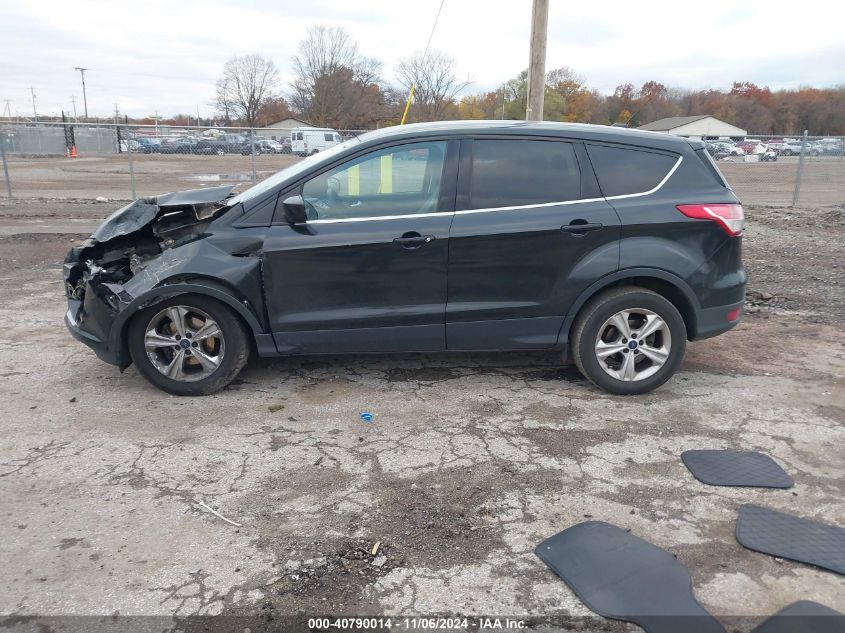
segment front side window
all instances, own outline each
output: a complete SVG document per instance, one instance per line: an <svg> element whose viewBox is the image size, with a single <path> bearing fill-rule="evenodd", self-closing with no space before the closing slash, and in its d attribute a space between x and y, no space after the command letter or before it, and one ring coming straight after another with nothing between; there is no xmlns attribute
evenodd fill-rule
<svg viewBox="0 0 845 633"><path fill-rule="evenodd" d="M480 139L473 142L473 152L470 209L477 209L519 206L577 200L580 196L580 171L573 147L570 143L557 141L515 139L511 140Z"/></svg>
<svg viewBox="0 0 845 633"><path fill-rule="evenodd" d="M603 194L608 197L643 193L652 190L662 181L677 162L677 156L619 147L595 145L588 145L588 151Z"/></svg>
<svg viewBox="0 0 845 633"><path fill-rule="evenodd" d="M324 134L324 140L327 141L331 142L333 139L333 135L329 133L325 133L327 134Z"/></svg>
<svg viewBox="0 0 845 633"><path fill-rule="evenodd" d="M447 143L443 140L400 145L369 153L349 161L306 182L302 188L302 196L308 206L310 219L347 219L407 215L436 212L438 204Z"/></svg>

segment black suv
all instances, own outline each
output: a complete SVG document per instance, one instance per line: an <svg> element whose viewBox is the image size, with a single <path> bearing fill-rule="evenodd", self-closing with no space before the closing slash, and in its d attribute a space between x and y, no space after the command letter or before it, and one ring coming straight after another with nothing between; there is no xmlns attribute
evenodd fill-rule
<svg viewBox="0 0 845 633"><path fill-rule="evenodd" d="M178 395L209 394L232 382L253 351L261 356L462 350L557 350L572 358L589 381L615 394L635 394L655 389L673 375L683 359L686 341L714 336L736 325L741 317L746 277L741 261L742 207L701 143L663 134L591 125L478 121L407 125L367 133L300 162L233 197L229 186L141 198L112 214L89 239L69 252L63 269L69 305L65 320L72 334L121 370L134 361L142 374L160 388Z"/></svg>

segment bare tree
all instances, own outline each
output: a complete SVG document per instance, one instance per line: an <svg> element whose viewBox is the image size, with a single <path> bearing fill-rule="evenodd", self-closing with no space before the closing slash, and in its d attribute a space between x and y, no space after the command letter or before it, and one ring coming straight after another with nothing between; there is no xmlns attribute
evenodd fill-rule
<svg viewBox="0 0 845 633"><path fill-rule="evenodd" d="M235 56L225 63L223 74L217 83L216 101L219 109L228 123L231 118L239 118L249 126L256 126L259 112L266 100L274 96L274 92L278 84L278 72L273 61L256 54L243 56Z"/></svg>
<svg viewBox="0 0 845 633"><path fill-rule="evenodd" d="M357 44L344 29L335 27L314 26L309 28L306 37L299 45L299 52L292 59L296 77L292 84L291 104L307 119L315 125L343 128L368 127L382 116L384 97L380 84L381 61L360 55Z"/></svg>
<svg viewBox="0 0 845 633"><path fill-rule="evenodd" d="M397 67L397 78L407 94L414 85L413 118L419 121L447 119L450 107L454 105L455 99L459 93L471 83L470 81L459 81L455 74L455 60L446 53L431 50L428 54L418 53L408 58L401 60Z"/></svg>

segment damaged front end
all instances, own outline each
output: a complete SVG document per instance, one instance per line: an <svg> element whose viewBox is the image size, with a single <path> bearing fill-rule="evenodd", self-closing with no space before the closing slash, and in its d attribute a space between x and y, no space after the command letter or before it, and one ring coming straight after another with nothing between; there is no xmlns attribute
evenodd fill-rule
<svg viewBox="0 0 845 633"><path fill-rule="evenodd" d="M128 353L114 334L115 321L130 305L137 309L137 299L167 277L167 272L176 270L185 257L173 257L174 250L203 238L210 223L227 208L226 202L234 187L225 186L172 193L136 200L115 212L81 245L73 247L65 258L63 272L68 308L65 320L69 330L76 338L94 349L100 358L123 369L131 363Z"/></svg>

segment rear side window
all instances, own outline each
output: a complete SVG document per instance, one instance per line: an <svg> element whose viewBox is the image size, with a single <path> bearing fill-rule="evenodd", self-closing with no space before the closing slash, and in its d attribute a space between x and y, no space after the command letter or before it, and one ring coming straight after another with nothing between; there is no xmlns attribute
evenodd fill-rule
<svg viewBox="0 0 845 633"><path fill-rule="evenodd" d="M666 176L677 161L677 157L645 151L616 147L593 145L588 145L588 151L604 196L619 196L646 192L656 187Z"/></svg>
<svg viewBox="0 0 845 633"><path fill-rule="evenodd" d="M695 151L707 170L714 178L718 184L724 187L728 187L727 182L710 154L704 149L697 149Z"/></svg>
<svg viewBox="0 0 845 633"><path fill-rule="evenodd" d="M574 200L580 198L580 172L574 150L570 143L553 141L529 140L491 140L474 140L473 149L472 178L469 209L476 209L517 206Z"/></svg>

